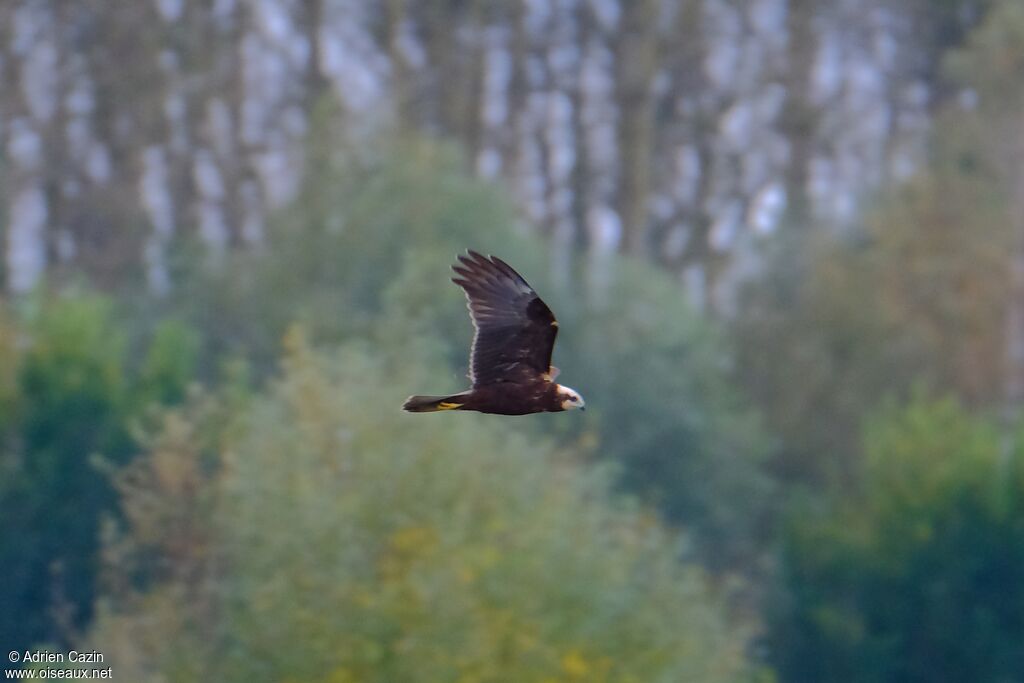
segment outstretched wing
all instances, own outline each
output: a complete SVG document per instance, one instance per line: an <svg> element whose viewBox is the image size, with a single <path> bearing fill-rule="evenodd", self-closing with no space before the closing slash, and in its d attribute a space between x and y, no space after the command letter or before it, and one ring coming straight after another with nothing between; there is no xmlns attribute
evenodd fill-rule
<svg viewBox="0 0 1024 683"><path fill-rule="evenodd" d="M470 377L474 387L503 382L526 383L548 374L558 325L552 312L525 280L513 269L497 257L485 257L471 250L466 255L458 257L460 262L452 267L458 276L451 279L465 291L475 331L470 357Z"/></svg>

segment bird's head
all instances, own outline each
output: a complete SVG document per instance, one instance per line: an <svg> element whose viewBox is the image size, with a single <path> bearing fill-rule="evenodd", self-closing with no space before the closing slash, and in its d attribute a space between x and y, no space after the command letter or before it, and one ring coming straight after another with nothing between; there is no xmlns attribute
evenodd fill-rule
<svg viewBox="0 0 1024 683"><path fill-rule="evenodd" d="M585 411L585 402L582 396L576 391L568 387L559 384L557 389L561 402L561 406L563 410L580 409Z"/></svg>

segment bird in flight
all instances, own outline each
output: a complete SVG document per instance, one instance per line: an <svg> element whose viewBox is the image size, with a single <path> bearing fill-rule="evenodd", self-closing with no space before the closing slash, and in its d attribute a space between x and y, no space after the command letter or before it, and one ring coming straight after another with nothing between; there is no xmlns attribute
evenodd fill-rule
<svg viewBox="0 0 1024 683"><path fill-rule="evenodd" d="M565 411L586 406L582 396L574 390L554 382L559 370L551 365L552 352L558 330L558 324L552 312L523 277L502 260L494 256L486 257L469 249L451 269L458 275L451 280L464 290L475 331L470 354L470 390L447 396L410 396L402 407L407 412L432 412L458 410L507 415Z"/></svg>

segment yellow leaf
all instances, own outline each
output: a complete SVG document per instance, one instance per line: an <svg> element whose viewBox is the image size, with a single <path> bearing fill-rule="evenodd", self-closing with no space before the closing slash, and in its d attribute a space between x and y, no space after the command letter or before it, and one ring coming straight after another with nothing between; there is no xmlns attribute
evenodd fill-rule
<svg viewBox="0 0 1024 683"><path fill-rule="evenodd" d="M561 663L563 671L570 676L576 678L581 678L587 675L590 669L589 665L580 652L574 649L569 651L562 659Z"/></svg>

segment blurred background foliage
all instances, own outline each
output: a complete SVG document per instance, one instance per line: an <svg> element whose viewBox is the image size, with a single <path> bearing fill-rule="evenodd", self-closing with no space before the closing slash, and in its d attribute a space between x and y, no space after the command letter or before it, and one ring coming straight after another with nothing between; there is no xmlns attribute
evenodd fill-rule
<svg viewBox="0 0 1024 683"><path fill-rule="evenodd" d="M522 179L480 172L484 131L473 129L464 95L395 71L396 115L369 127L313 72L302 90L301 181L285 202L268 203L258 237L215 240L202 228L142 237L157 214L109 188L46 215L75 226L76 249L24 288L14 259L6 259L0 321L0 643L10 649L96 647L124 680L153 681L693 681L1024 681L1024 469L1020 409L1024 401L1024 79L1024 12L1015 0L900 4L921 26L924 60L906 68L930 79L929 124L919 165L859 193L855 217L836 222L812 210L806 168L777 169L791 185L779 220L723 247L715 216L677 213L693 230L676 254L653 188L670 168L645 121L672 140L670 107L636 97L658 62L672 86L715 90L671 45L642 50L656 2L624 4L617 76L621 241L609 247L589 222L609 182L585 173L583 149L567 182L595 204L587 207L548 186L543 200L572 214L574 229L522 201ZM499 255L524 273L562 322L554 363L588 402L587 413L513 418L473 415L409 416L398 409L407 394L463 389L472 327L447 267L466 247ZM816 101L810 89L788 99L780 115L797 161L829 131L828 114L846 105ZM401 1L375 23L375 39L409 22L466 19L442 2L405 16ZM26 182L12 125L1 180L14 218ZM711 97L677 113L703 136L719 135L735 110L707 113ZM203 220L202 171L173 166L167 183L202 206L178 221ZM813 34L816 3L791 2L785 23L796 38ZM731 169L713 144L697 151L710 188ZM605 40L595 3L582 3L579 39ZM433 41L428 56L466 76L473 66ZM535 150L546 169L559 165L552 140ZM154 204L144 160L145 173L125 180ZM26 238L10 220L3 232L10 252ZM118 45L135 45L116 21L104 28ZM171 30L174 54L203 50ZM185 19L206 27L199 4L185 3ZM63 254L56 231L45 248Z"/></svg>
<svg viewBox="0 0 1024 683"><path fill-rule="evenodd" d="M805 505L795 508L783 534L780 593L771 613L773 650L780 674L787 680L807 681L980 680L1016 680L1024 665L1024 591L1024 553L1020 541L1024 523L1024 457L1019 433L1008 442L994 423L971 415L953 399L929 400L917 395L904 409L891 404L868 422L864 436L866 463L862 487L832 500L824 510Z"/></svg>
<svg viewBox="0 0 1024 683"><path fill-rule="evenodd" d="M136 291L113 297L77 289L38 292L4 327L17 351L7 434L16 478L39 501L22 502L16 489L4 492L6 554L29 565L7 628L11 638L58 642L91 623L83 638L114 652L119 671L133 679L236 677L240 680L679 680L735 680L751 670L743 657L752 626L726 608L740 580L714 581L696 565L738 576L761 571L770 482L760 469L768 438L729 378L729 355L722 333L680 301L669 278L640 262L615 264L613 296L588 309L578 298L581 288L546 275L544 244L521 234L496 189L463 176L450 149L420 140L402 140L372 159L340 158L306 189L312 196L279 215L264 251L234 255L220 263L182 258L189 288L155 301ZM558 312L565 328L555 361L596 407L572 423L545 415L526 421L464 415L419 421L398 410L409 391L462 389L472 331L461 292L447 281L449 264L465 244L504 256L524 272ZM622 496L641 495L687 532L672 531ZM44 611L30 628L14 615L49 601L67 611L61 621ZM17 528L36 529L34 554ZM321 358L307 345L344 350ZM54 459L45 479L34 470Z"/></svg>
<svg viewBox="0 0 1024 683"><path fill-rule="evenodd" d="M296 328L289 336L281 376L233 418L209 429L210 406L203 400L170 414L148 453L118 476L126 522L112 535L109 586L88 642L108 649L131 680L206 680L210 677L260 681L734 680L745 670L742 632L727 621L725 609L701 570L677 563L681 540L632 502L610 500L606 468L587 467L579 447L558 444L539 429L498 419L415 422L394 410L395 387L365 380L386 375L411 383L444 381L435 353L372 349L358 340L328 354L312 352ZM140 591L132 578L141 574L150 578Z"/></svg>

